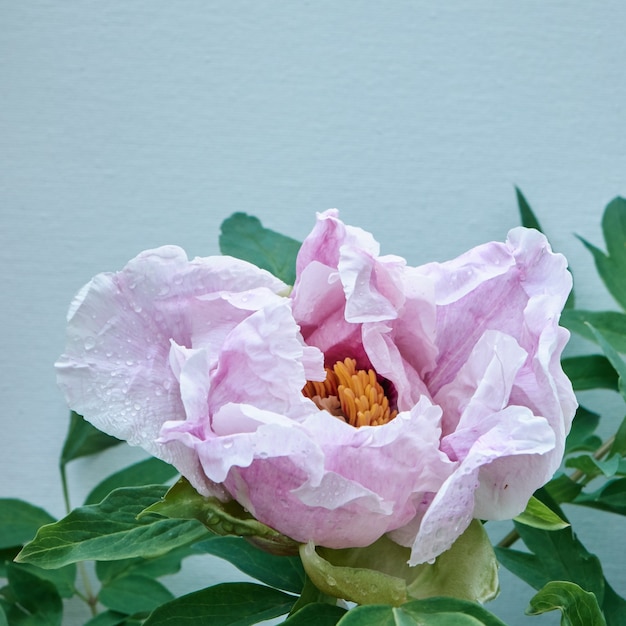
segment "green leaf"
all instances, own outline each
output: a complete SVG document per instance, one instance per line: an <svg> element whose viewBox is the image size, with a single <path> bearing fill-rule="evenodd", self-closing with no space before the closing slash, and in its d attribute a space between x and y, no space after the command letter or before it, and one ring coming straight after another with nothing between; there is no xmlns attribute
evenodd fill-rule
<svg viewBox="0 0 626 626"><path fill-rule="evenodd" d="M569 523L565 522L548 507L535 497L531 497L524 511L514 519L519 523L536 528L548 530L556 530L568 527Z"/></svg>
<svg viewBox="0 0 626 626"><path fill-rule="evenodd" d="M555 531L547 531L517 524L516 528L524 542L533 553L533 560L513 555L513 551L497 548L497 554L502 564L513 573L536 589L540 589L551 581L557 580L573 582L585 590L594 593L604 612L608 626L624 626L624 616L626 616L626 602L614 592L604 577L600 562L596 556L588 552L572 531L571 527ZM542 488L535 494L561 518L568 521L560 509Z"/></svg>
<svg viewBox="0 0 626 626"><path fill-rule="evenodd" d="M156 458L148 458L123 469L113 474L102 481L90 492L85 501L85 504L95 504L101 501L112 491L118 488L125 487L133 487L146 485L163 484L178 474L178 471L171 465Z"/></svg>
<svg viewBox="0 0 626 626"><path fill-rule="evenodd" d="M0 549L10 548L22 545L34 537L39 527L55 521L51 515L42 509L24 501L18 499L2 498L0 502Z"/></svg>
<svg viewBox="0 0 626 626"><path fill-rule="evenodd" d="M151 578L141 576L131 575L123 578L113 580L102 588L98 596L99 601L110 609L130 615L136 613L149 612L161 605L174 599L173 594L159 582Z"/></svg>
<svg viewBox="0 0 626 626"><path fill-rule="evenodd" d="M587 324L594 335L601 348L612 365L615 369L618 375L618 389L623 398L626 400L626 364L607 338L599 331L591 325Z"/></svg>
<svg viewBox="0 0 626 626"><path fill-rule="evenodd" d="M607 477L613 477L618 470L620 457L614 456L604 461L599 460L590 455L581 455L576 457L568 458L565 463L566 467L577 469L585 474L587 482L598 476L603 475Z"/></svg>
<svg viewBox="0 0 626 626"><path fill-rule="evenodd" d="M494 549L499 562L508 570L534 588L539 589L544 585L548 576L541 562L541 559L536 555L507 548L496 546Z"/></svg>
<svg viewBox="0 0 626 626"><path fill-rule="evenodd" d="M518 187L515 187L519 211L522 225L527 228L533 228L541 232L543 232L538 220L535 215L526 199L521 191Z"/></svg>
<svg viewBox="0 0 626 626"><path fill-rule="evenodd" d="M7 569L8 581L12 591L21 610L27 614L28 618L15 623L32 625L61 626L63 607L61 599L55 587L51 582L41 579L20 567L9 565Z"/></svg>
<svg viewBox="0 0 626 626"><path fill-rule="evenodd" d="M68 462L81 457L94 454L121 443L121 440L117 439L98 430L77 413L72 411L70 417L70 423L69 428L61 455L60 464L63 468Z"/></svg>
<svg viewBox="0 0 626 626"><path fill-rule="evenodd" d="M602 442L600 438L593 434L599 423L600 419L599 415L579 406L575 415L570 432L567 436L565 450L566 455L576 451L595 451L600 446Z"/></svg>
<svg viewBox="0 0 626 626"><path fill-rule="evenodd" d="M249 537L255 544L268 550L275 554L288 555L297 554L298 546L296 542L253 518L251 514L245 511L241 505L234 500L224 503L214 497L205 497L199 494L185 478L181 478L175 485L171 487L164 498L146 509L145 513L155 513L172 518L181 519L198 520L217 535L235 535Z"/></svg>
<svg viewBox="0 0 626 626"><path fill-rule="evenodd" d="M277 556L263 551L252 545L242 537L222 536L224 537L214 537L197 544L197 548L226 560L236 566L239 570L268 585L282 590L299 594L303 586L305 576L301 561L298 557Z"/></svg>
<svg viewBox="0 0 626 626"><path fill-rule="evenodd" d="M604 591L604 580L599 559L594 555L588 552L572 531L571 527L560 530L547 531L516 523L515 527L523 541L533 554L538 557L537 570L532 579L525 577L525 569L511 569L511 571L535 588L539 588L538 581L543 586L552 580L561 580L573 582L579 585L584 589L593 592L602 602ZM543 490L539 490L535 495L551 508L562 520L568 520L560 509ZM501 560L502 564L508 568L508 564ZM539 578L542 573L544 578Z"/></svg>
<svg viewBox="0 0 626 626"><path fill-rule="evenodd" d="M626 269L626 202L623 198L617 197L608 204L603 215L602 227L608 253L615 263L622 268Z"/></svg>
<svg viewBox="0 0 626 626"><path fill-rule="evenodd" d="M338 626L506 626L502 621L479 605L463 600L447 597L440 597L413 601L398 607L376 605L366 606L359 606L351 610L338 622Z"/></svg>
<svg viewBox="0 0 626 626"><path fill-rule="evenodd" d="M361 604L389 604L395 606L401 605L410 598L422 598L445 595L474 600L485 601L496 596L498 590L497 565L493 549L480 522L475 520L448 551L441 554L433 564L424 564L413 567L407 566L411 550L400 546L384 536L369 547L336 550L317 548L311 543L302 546L300 552L305 570L315 585L326 594Z"/></svg>
<svg viewBox="0 0 626 626"><path fill-rule="evenodd" d="M258 218L241 213L236 213L222 222L219 243L222 254L236 257L250 262L261 268L266 269L289 285L293 285L295 281L295 262L301 243L288 237L263 227Z"/></svg>
<svg viewBox="0 0 626 626"><path fill-rule="evenodd" d="M623 278L626 274L626 201L621 198L616 198L606 207L603 217L602 226L608 254L581 238L582 242L592 254L598 271L607 288L616 300L622 307L626 309L626 282Z"/></svg>
<svg viewBox="0 0 626 626"><path fill-rule="evenodd" d="M563 370L572 383L574 390L578 391L601 388L618 391L618 377L617 373L606 357L601 355L588 355L566 358L562 360Z"/></svg>
<svg viewBox="0 0 626 626"><path fill-rule="evenodd" d="M180 597L154 610L145 622L143 626L175 626L192 623L196 626L246 626L288 613L296 598L272 588L252 583L224 583Z"/></svg>
<svg viewBox="0 0 626 626"><path fill-rule="evenodd" d="M536 615L557 609L563 613L561 626L607 626L603 617L596 597L593 593L587 592L574 583L561 581L552 581L546 585L531 599L529 608L525 611L529 615Z"/></svg>
<svg viewBox="0 0 626 626"><path fill-rule="evenodd" d="M626 478L620 478L608 482L597 490L591 493L581 493L574 501L575 503L597 509L611 512L622 515L626 515Z"/></svg>
<svg viewBox="0 0 626 626"><path fill-rule="evenodd" d="M553 500L558 503L569 502L573 501L578 494L582 491L582 485L573 481L568 476L561 474L554 478L543 487Z"/></svg>
<svg viewBox="0 0 626 626"><path fill-rule="evenodd" d="M608 626L623 626L626 622L626 600L617 594L608 583L609 582L605 581L605 593L604 600L602 604L602 610L606 619Z"/></svg>
<svg viewBox="0 0 626 626"><path fill-rule="evenodd" d="M181 568L181 563L184 558L198 553L196 546L201 544L183 546L170 551L166 555L150 558L141 558L121 559L113 561L96 561L96 573L100 581L106 584L114 579L130 575L138 575L153 578L158 578L162 576L177 573Z"/></svg>
<svg viewBox="0 0 626 626"><path fill-rule="evenodd" d="M41 579L51 582L56 588L60 596L66 598L72 597L75 593L75 584L77 568L75 564L71 564L58 569L48 570L25 563L15 564Z"/></svg>
<svg viewBox="0 0 626 626"><path fill-rule="evenodd" d="M83 625L86 626L117 626L124 623L127 619L129 615L113 611L105 611L100 613Z"/></svg>
<svg viewBox="0 0 626 626"><path fill-rule="evenodd" d="M618 352L626 353L626 315L620 312L608 311L599 312L582 310L563 310L560 320L560 323L571 331L597 343L596 337L590 329L588 323L604 335L609 342Z"/></svg>
<svg viewBox="0 0 626 626"><path fill-rule="evenodd" d="M335 606L337 603L337 598L324 593L317 588L305 572L305 578L302 590L300 592L300 596L292 607L290 615L292 615L299 611L308 604L329 604Z"/></svg>
<svg viewBox="0 0 626 626"><path fill-rule="evenodd" d="M289 626L333 626L346 614L346 610L337 606L325 603L314 603L308 604L298 611L294 613L283 623Z"/></svg>
<svg viewBox="0 0 626 626"><path fill-rule="evenodd" d="M5 612L1 605L0 607L0 626L9 626L9 623Z"/></svg>
<svg viewBox="0 0 626 626"><path fill-rule="evenodd" d="M626 457L626 418L624 418L621 423L615 436L615 439L611 447L610 454L613 455L613 454L618 455L622 457Z"/></svg>
<svg viewBox="0 0 626 626"><path fill-rule="evenodd" d="M82 560L111 560L134 557L156 557L181 546L186 545L206 537L206 529L196 522L166 519L155 515L144 515L138 520L137 515L164 495L165 487L152 485L143 487L118 489L112 493L100 504L80 507L58 522L42 527L33 541L26 545L16 559L20 562L28 562L43 568L54 568Z"/></svg>
<svg viewBox="0 0 626 626"><path fill-rule="evenodd" d="M5 549L0 550L0 578L6 578L6 568L7 564L12 563L19 552L22 546L13 546L13 547Z"/></svg>

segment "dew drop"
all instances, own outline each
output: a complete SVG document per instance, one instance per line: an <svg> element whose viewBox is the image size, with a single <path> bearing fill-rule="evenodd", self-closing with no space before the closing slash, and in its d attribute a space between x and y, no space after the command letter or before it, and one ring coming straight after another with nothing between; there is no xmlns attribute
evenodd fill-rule
<svg viewBox="0 0 626 626"><path fill-rule="evenodd" d="M223 446L225 449L229 449L232 448L233 444L233 442L232 440L228 440L223 442Z"/></svg>
<svg viewBox="0 0 626 626"><path fill-rule="evenodd" d="M328 576L326 580L329 585L331 586L335 586L337 585L337 581L332 576Z"/></svg>
<svg viewBox="0 0 626 626"><path fill-rule="evenodd" d="M95 347L96 343L95 338L93 337L87 337L84 341L84 348L87 350L91 350Z"/></svg>

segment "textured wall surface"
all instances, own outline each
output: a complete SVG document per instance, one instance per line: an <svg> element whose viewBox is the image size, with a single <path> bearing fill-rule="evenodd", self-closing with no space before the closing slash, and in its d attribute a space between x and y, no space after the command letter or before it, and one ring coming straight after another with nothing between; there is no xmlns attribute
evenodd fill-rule
<svg viewBox="0 0 626 626"><path fill-rule="evenodd" d="M168 243L183 245L191 256L216 253L219 222L236 210L257 214L268 226L301 239L310 230L315 211L338 206L344 219L374 232L385 253L403 254L412 264L449 258L482 241L502 238L518 222L513 187L519 185L532 203L555 248L567 254L578 283L579 302L588 309L614 306L594 276L592 264L573 232L601 244L599 222L603 206L617 194L626 195L625 118L626 4L613 0L598 5L562 2L365 2L147 1L72 2L0 0L0 216L0 326L3 335L0 382L3 434L0 440L0 495L25 498L61 516L64 507L55 465L66 430L66 410L51 365L63 349L65 312L74 292L96 272L117 269L142 249ZM619 592L626 593L626 573L613 556L623 537L624 519L605 515L601 537L586 514L574 511L578 532L588 547L608 559L607 575ZM77 461L69 470L75 504L99 478L139 455L133 451L115 451L96 460ZM491 608L511 624L559 624L558 614L533 619L521 616L533 591L503 574L503 595ZM211 583L232 570L198 559L168 583L179 592ZM67 625L84 623L82 607L68 607ZM617 419L624 410L610 397L606 405Z"/></svg>

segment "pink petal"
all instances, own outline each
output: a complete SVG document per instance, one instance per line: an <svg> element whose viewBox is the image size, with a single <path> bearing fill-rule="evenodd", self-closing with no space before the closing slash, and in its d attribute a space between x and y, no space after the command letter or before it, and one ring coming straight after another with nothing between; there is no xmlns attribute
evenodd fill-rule
<svg viewBox="0 0 626 626"><path fill-rule="evenodd" d="M143 447L150 453L176 465L179 470L209 491L217 490L204 476L195 455L181 444L165 447L156 441L162 424L167 419L185 419L185 412L176 375L170 365L170 342L191 348L198 320L194 316L199 297L262 288L268 293L283 291L287 287L276 278L248 263L223 257L189 260L180 248L169 246L142 253L117 274L99 274L78 293L69 311L66 349L56 365L58 381L70 406L103 431ZM231 326L237 325L237 309L233 307ZM215 333L223 336L224 318Z"/></svg>
<svg viewBox="0 0 626 626"><path fill-rule="evenodd" d="M521 481L517 475L531 459L552 449L554 445L554 434L545 419L533 416L529 410L521 407L508 407L498 414L493 414L490 419L457 432L447 438L446 445L451 447L462 460L456 470L442 485L424 514L412 545L410 564L414 565L432 560L442 552L448 549L469 524L472 518L484 518L484 514L500 510L502 517L513 516L521 511L537 486L536 475ZM500 475L502 480L495 485L488 482L491 475L488 468L493 463L504 457L511 458L516 457L520 461L513 470L513 466L509 465L507 471ZM390 536L407 546L406 538L400 534ZM509 491L504 486L516 482ZM494 500L493 496L496 492L502 497Z"/></svg>

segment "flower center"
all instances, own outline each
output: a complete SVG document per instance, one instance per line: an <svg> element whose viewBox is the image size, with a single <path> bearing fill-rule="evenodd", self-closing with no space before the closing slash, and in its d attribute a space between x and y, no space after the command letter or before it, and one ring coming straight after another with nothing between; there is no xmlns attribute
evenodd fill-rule
<svg viewBox="0 0 626 626"><path fill-rule="evenodd" d="M391 410L389 401L382 386L378 381L374 370L356 370L356 360L347 357L344 361L337 361L332 368L325 367L327 376L324 382L308 381L302 390L304 395L312 400L320 409L325 410L355 427L383 425L392 420L398 414L398 410Z"/></svg>

